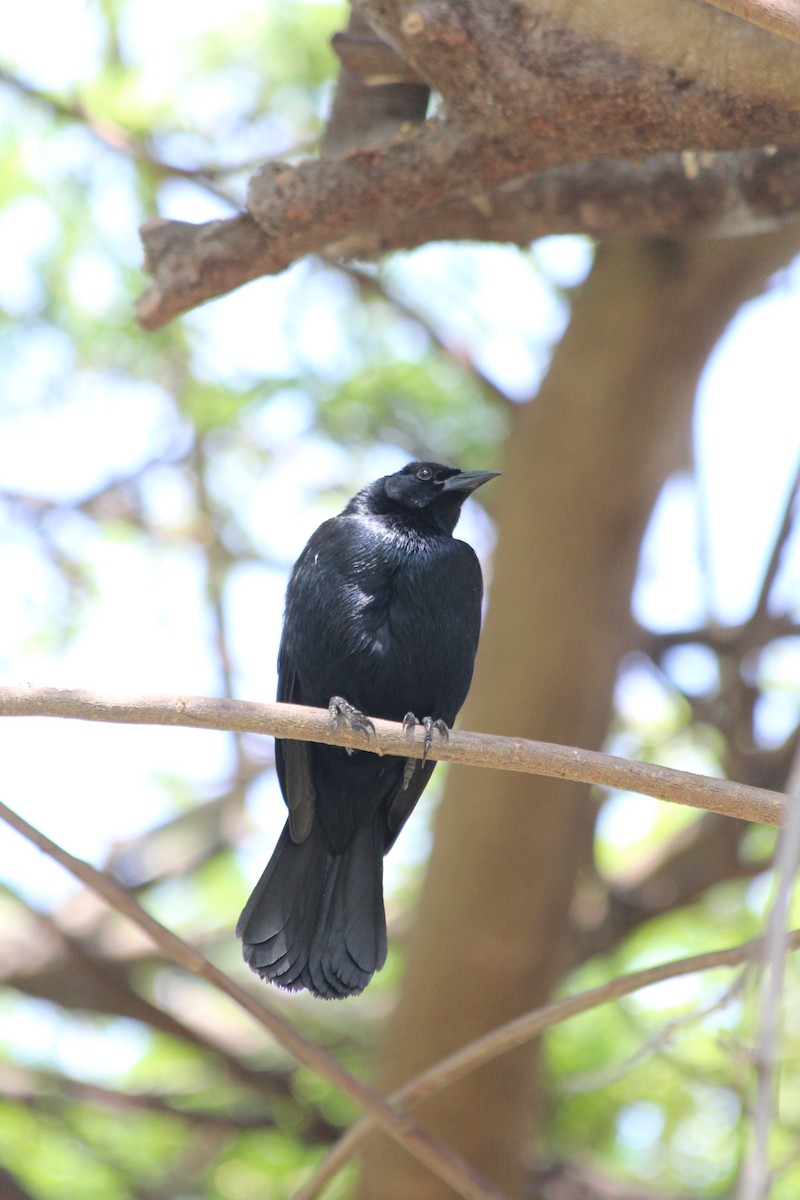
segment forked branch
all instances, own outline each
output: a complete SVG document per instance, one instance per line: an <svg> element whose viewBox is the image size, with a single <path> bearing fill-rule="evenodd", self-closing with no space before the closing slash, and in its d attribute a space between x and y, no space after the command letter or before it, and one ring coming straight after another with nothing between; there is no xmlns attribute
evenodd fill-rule
<svg viewBox="0 0 800 1200"><path fill-rule="evenodd" d="M325 1078L369 1113L380 1127L467 1200L503 1200L502 1196L437 1138L406 1115L395 1109L378 1093L349 1072L333 1056L300 1033L292 1024L266 1006L251 993L217 968L194 947L163 926L140 905L133 894L109 874L72 855L0 801L0 818L104 899L141 929L169 960L210 983L256 1020L298 1061Z"/></svg>

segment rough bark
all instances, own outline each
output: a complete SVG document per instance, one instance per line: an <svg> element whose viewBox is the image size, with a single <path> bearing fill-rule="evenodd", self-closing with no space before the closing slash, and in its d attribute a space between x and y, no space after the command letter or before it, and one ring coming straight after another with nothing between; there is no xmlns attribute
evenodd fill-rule
<svg viewBox="0 0 800 1200"><path fill-rule="evenodd" d="M569 227L604 236L609 233L609 191L648 197L656 183L667 186L658 164L639 172L641 160L672 154L674 158L671 200L660 213L638 204L640 234L683 234L683 221L707 232L758 228L799 208L800 188L793 181L791 156L765 168L769 184L750 199L752 171L766 147L796 152L800 140L800 47L698 0L603 0L527 0L522 4L501 0L363 0L349 32L339 42L344 69L323 156L295 165L267 162L250 182L247 214L197 227L180 222L150 221L141 231L153 284L138 304L141 325L154 329L189 308L315 251L352 257L444 237L509 238L508 208L528 189L534 194L513 220L511 238L521 241ZM697 151L745 153L740 165L730 158L712 172L701 170ZM428 87L439 91L445 102L439 118L423 122ZM551 227L537 215L543 194ZM617 160L617 168L597 168L597 160Z"/></svg>
<svg viewBox="0 0 800 1200"><path fill-rule="evenodd" d="M573 318L535 403L520 408L508 448L496 514L500 533L489 610L473 693L463 718L468 726L597 747L607 730L617 663L636 640L629 605L642 535L663 482L687 458L695 384L708 355L732 314L800 247L800 230L796 229L730 243L629 242L604 246L574 306ZM569 916L576 876L590 863L594 817L580 786L452 769L436 825L434 849L408 954L402 995L390 1029L379 1083L393 1089L436 1058L547 999L575 950ZM512 1197L523 1194L526 1150L533 1142L536 1093L535 1051L509 1054L420 1109L420 1119ZM380 1138L368 1152L359 1195L363 1198L451 1200L453 1194Z"/></svg>

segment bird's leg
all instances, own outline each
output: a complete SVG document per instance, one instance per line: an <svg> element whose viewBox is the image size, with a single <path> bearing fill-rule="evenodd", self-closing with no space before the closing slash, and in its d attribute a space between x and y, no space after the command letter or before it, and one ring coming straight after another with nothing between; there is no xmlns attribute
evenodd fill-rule
<svg viewBox="0 0 800 1200"><path fill-rule="evenodd" d="M433 730L435 729L441 734L445 741L449 740L449 729L446 723L441 719L434 719L428 715L419 721L413 712L407 712L403 719L403 728L406 733L414 729L417 724L421 724L425 731L423 746L423 753L421 761L423 767L426 763L433 739ZM411 777L414 771L416 763L416 759L408 759L405 766L403 780L403 789L406 790Z"/></svg>
<svg viewBox="0 0 800 1200"><path fill-rule="evenodd" d="M332 696L329 702L328 709L333 732L338 730L341 720L345 720L351 729L363 733L368 738L376 732L373 722L363 713L340 696ZM355 752L352 747L344 747L349 757Z"/></svg>
<svg viewBox="0 0 800 1200"><path fill-rule="evenodd" d="M408 789L409 784L416 768L417 760L413 758L408 758L405 763L404 767L402 787L404 791ZM409 711L405 715L402 722L405 735L413 731L417 724L417 719L414 713Z"/></svg>
<svg viewBox="0 0 800 1200"><path fill-rule="evenodd" d="M423 748L422 765L424 766L431 748L433 739L432 732L435 728L445 741L449 741L449 729L446 723L441 719L433 719L429 716L422 718L422 724L425 730L425 734Z"/></svg>

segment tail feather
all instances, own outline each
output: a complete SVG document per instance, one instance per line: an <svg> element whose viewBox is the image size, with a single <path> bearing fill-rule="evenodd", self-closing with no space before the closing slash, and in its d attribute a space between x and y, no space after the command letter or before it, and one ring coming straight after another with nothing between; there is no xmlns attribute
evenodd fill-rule
<svg viewBox="0 0 800 1200"><path fill-rule="evenodd" d="M382 890L383 845L378 822L358 830L348 848L341 855L332 854L317 821L303 843L292 843L287 825L266 868L238 921L236 933L242 939L244 959L259 976L289 990L307 989L321 998L343 997L361 992L386 960L387 942Z"/></svg>

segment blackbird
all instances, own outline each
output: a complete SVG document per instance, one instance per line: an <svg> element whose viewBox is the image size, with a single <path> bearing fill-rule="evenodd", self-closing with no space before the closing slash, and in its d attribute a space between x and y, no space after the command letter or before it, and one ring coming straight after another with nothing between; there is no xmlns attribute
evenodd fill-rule
<svg viewBox="0 0 800 1200"><path fill-rule="evenodd" d="M414 462L364 487L337 516L325 521L313 534L293 568L287 590L278 664L278 701L331 709L331 718L369 732L371 716L424 725L427 751L435 726L445 737L467 695L481 628L482 574L473 548L452 536L465 499L498 472L461 470L433 462ZM237 926L245 960L259 976L289 990L305 989L324 999L359 994L386 961L387 939L382 887L382 861L430 779L436 763L279 738L275 746L277 774L290 815L270 861L245 906Z"/></svg>

